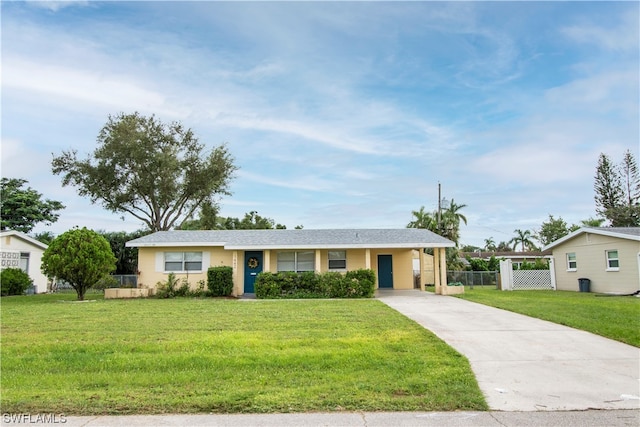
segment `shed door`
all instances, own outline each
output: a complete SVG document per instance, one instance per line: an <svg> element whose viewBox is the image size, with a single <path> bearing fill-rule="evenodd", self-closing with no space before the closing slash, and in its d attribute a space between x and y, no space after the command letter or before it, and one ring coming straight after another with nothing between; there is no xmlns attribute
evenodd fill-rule
<svg viewBox="0 0 640 427"><path fill-rule="evenodd" d="M392 259L392 255L378 255L378 282L379 288L393 288L393 280Z"/></svg>
<svg viewBox="0 0 640 427"><path fill-rule="evenodd" d="M259 273L263 271L263 252L257 251L245 251L244 274L244 293L255 293L255 284L256 278Z"/></svg>

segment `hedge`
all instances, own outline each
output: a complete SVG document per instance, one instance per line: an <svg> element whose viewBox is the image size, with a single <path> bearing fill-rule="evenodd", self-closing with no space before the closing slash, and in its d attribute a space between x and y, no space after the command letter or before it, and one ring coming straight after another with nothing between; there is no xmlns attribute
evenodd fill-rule
<svg viewBox="0 0 640 427"><path fill-rule="evenodd" d="M375 271L368 269L360 269L343 274L336 272L327 272L323 273L307 272L300 273L290 272L280 272L276 273L264 272L258 274L255 284L256 297L262 299L303 298L370 298L374 295L375 277Z"/></svg>
<svg viewBox="0 0 640 427"><path fill-rule="evenodd" d="M217 267L210 267L207 272L207 286L209 290L209 294L212 296L230 296L233 289L233 271L232 267L226 266L221 266Z"/></svg>

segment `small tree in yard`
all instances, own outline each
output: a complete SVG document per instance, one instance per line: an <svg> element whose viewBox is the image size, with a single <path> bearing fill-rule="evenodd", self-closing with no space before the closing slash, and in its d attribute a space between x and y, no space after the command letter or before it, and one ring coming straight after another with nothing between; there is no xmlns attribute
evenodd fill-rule
<svg viewBox="0 0 640 427"><path fill-rule="evenodd" d="M85 291L116 269L116 259L107 240L94 231L83 228L68 231L59 236L49 245L42 258L42 270L45 275L66 281L74 288L80 301L84 300Z"/></svg>

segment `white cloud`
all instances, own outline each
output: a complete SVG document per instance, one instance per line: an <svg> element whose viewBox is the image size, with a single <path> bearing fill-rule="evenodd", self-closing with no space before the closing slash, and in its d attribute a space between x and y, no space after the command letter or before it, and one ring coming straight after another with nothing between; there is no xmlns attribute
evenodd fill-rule
<svg viewBox="0 0 640 427"><path fill-rule="evenodd" d="M71 0L61 1L55 0L37 1L27 0L26 3L33 7L41 8L49 10L53 12L57 12L63 9L73 7L84 7L89 6L90 2L83 0Z"/></svg>
<svg viewBox="0 0 640 427"><path fill-rule="evenodd" d="M93 69L78 69L19 59L14 57L9 57L4 59L3 76L3 86L6 88L38 93L43 99L50 99L56 103L63 103L73 108L84 109L87 105L91 107L104 107L117 111L130 111L134 110L149 111L155 111L161 114L173 117L185 115L185 111L180 111L169 105L165 96L155 91L144 88L141 83L131 80L129 75L103 74Z"/></svg>
<svg viewBox="0 0 640 427"><path fill-rule="evenodd" d="M571 39L579 43L583 43L597 46L605 50L617 52L631 51L637 53L638 49L639 29L638 9L634 11L626 10L620 14L619 18L614 22L607 25L600 23L596 24L589 22L568 26L562 29L561 32Z"/></svg>

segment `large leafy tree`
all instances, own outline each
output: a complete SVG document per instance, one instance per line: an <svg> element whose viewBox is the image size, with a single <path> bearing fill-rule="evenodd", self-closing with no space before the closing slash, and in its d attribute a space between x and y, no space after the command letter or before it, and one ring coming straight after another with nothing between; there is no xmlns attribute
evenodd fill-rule
<svg viewBox="0 0 640 427"><path fill-rule="evenodd" d="M80 195L89 197L93 203L99 202L106 209L115 213L129 214L145 223L151 231L167 230L179 226L206 202L213 203L217 195L230 194L228 188L229 182L236 168L232 158L225 145L213 148L208 154L204 153L205 146L200 143L192 131L175 122L164 124L153 116L147 117L137 114L122 114L110 116L97 137L98 146L92 155L83 160L78 159L76 150L65 151L53 159L52 172L63 176L63 184L76 186Z"/></svg>
<svg viewBox="0 0 640 427"><path fill-rule="evenodd" d="M43 199L41 194L30 187L23 188L28 181L21 179L16 179L2 178L1 182L0 205L1 226L2 230L9 229L18 231L28 233L39 223L51 224L57 221L59 217L58 212L66 207L60 202L48 199Z"/></svg>
<svg viewBox="0 0 640 427"><path fill-rule="evenodd" d="M550 214L548 220L542 223L540 230L537 232L536 237L539 242L544 246L545 246L567 235L572 231L565 221L562 217L555 218Z"/></svg>
<svg viewBox="0 0 640 427"><path fill-rule="evenodd" d="M115 274L124 275L128 275L137 274L138 248L127 247L125 246L126 242L143 236L149 232L140 230L130 233L124 231L114 232L99 231L99 234L103 236L108 242L113 253L116 259L116 267Z"/></svg>
<svg viewBox="0 0 640 427"><path fill-rule="evenodd" d="M621 164L616 166L606 154L601 153L597 163L594 185L596 209L597 213L608 220L611 226L619 227L632 226L640 226L640 176L635 158L628 149Z"/></svg>
<svg viewBox="0 0 640 427"><path fill-rule="evenodd" d="M199 219L191 220L184 222L179 229L186 230L238 230L261 229L286 229L286 226L275 222L273 219L261 216L255 211L248 212L242 219L234 217L223 217L218 215L218 206L208 203L204 203L201 209ZM302 226L298 226L295 228L302 228Z"/></svg>
<svg viewBox="0 0 640 427"><path fill-rule="evenodd" d="M286 229L285 225L275 223L274 219L260 216L255 210L245 214L245 215L242 219L236 218L226 218L224 224L226 229L236 229L240 230L255 229Z"/></svg>
<svg viewBox="0 0 640 427"><path fill-rule="evenodd" d="M41 268L44 274L51 278L61 279L69 283L77 293L78 300L83 301L87 290L107 275L114 271L116 267L116 259L107 240L99 234L86 228L70 230L62 234L52 241L43 254Z"/></svg>

